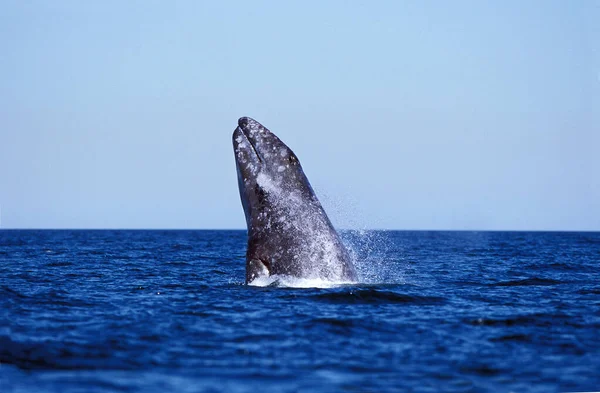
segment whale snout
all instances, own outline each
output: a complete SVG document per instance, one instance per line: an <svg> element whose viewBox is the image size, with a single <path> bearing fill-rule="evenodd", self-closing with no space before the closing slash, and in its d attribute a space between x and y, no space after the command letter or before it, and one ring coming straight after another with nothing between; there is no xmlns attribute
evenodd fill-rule
<svg viewBox="0 0 600 393"><path fill-rule="evenodd" d="M246 136L251 138L255 135L259 133L264 133L268 131L262 124L252 118L248 117L241 117L238 121L238 125L241 130L246 134Z"/></svg>
<svg viewBox="0 0 600 393"><path fill-rule="evenodd" d="M249 117L241 117L238 121L238 125L233 134L233 144L236 155L236 159L242 170L250 163L254 164L254 168L259 168L264 171L280 174L287 168L294 167L299 167L297 160L293 153L278 137L257 121Z"/></svg>
<svg viewBox="0 0 600 393"><path fill-rule="evenodd" d="M247 127L250 121L252 121L254 120L248 117L240 117L238 121L238 126L242 128L243 128Z"/></svg>

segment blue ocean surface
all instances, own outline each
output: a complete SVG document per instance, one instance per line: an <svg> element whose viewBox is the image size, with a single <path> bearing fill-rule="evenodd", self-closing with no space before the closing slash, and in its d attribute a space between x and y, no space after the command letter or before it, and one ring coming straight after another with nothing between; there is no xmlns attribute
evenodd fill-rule
<svg viewBox="0 0 600 393"><path fill-rule="evenodd" d="M600 233L455 232L372 231L343 233L362 279L360 284L297 288L276 281L265 287L244 285L246 231L2 230L0 234L0 393L21 392L389 392L547 392L600 390Z"/></svg>

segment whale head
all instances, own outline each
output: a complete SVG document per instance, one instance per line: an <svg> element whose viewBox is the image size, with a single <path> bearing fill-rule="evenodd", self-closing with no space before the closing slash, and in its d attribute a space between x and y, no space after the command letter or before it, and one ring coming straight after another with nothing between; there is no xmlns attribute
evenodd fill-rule
<svg viewBox="0 0 600 393"><path fill-rule="evenodd" d="M238 122L238 126L233 133L233 142L238 178L240 195L244 209L249 230L254 229L253 223L258 220L261 216L290 198L300 199L307 197L311 200L315 198L311 187L294 152L274 134L257 121L248 117L241 117Z"/></svg>

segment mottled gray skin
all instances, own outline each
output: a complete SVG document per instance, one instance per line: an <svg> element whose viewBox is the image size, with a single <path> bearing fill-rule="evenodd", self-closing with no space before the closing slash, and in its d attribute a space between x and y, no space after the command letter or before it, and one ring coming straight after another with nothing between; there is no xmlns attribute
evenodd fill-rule
<svg viewBox="0 0 600 393"><path fill-rule="evenodd" d="M246 258L246 284L261 276L284 275L300 278L319 279L331 281L356 282L357 276L349 255L312 189L295 154L275 135L255 120L247 117L239 118L238 125L233 134L233 141L237 170L240 195L246 218L248 233L248 244Z"/></svg>

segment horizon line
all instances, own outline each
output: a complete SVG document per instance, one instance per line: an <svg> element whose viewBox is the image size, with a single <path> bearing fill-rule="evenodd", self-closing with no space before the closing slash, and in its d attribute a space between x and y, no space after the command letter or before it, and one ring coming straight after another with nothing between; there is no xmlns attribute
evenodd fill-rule
<svg viewBox="0 0 600 393"><path fill-rule="evenodd" d="M400 229L380 228L335 228L339 231L379 231L383 232L387 231L394 232L517 232L551 232L558 233L562 232L569 233L579 233L583 232L590 233L599 233L600 229L596 230L588 229L438 229L414 229L404 228ZM0 227L0 231L34 231L38 230L42 231L46 230L51 231L247 231L247 228L84 228L80 227L68 228L59 228L45 227L41 228L29 227L18 228L20 227L4 228Z"/></svg>

